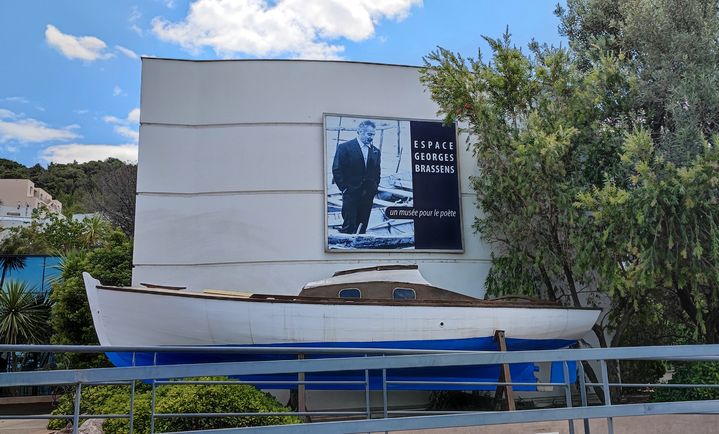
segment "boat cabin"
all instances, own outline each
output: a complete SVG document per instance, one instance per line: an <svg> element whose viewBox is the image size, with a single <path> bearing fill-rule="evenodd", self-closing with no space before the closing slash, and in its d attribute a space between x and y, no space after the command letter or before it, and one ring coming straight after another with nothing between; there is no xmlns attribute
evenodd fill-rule
<svg viewBox="0 0 719 434"><path fill-rule="evenodd" d="M476 301L476 298L433 286L422 276L418 269L417 265L383 265L336 272L331 278L306 284L298 296L305 297L379 300L432 300L455 301Z"/></svg>

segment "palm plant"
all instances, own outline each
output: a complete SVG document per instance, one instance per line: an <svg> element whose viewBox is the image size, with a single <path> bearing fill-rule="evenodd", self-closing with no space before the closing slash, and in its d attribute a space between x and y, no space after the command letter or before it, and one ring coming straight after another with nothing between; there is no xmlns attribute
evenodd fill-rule
<svg viewBox="0 0 719 434"><path fill-rule="evenodd" d="M26 343L30 344L41 343L47 340L48 332L48 323L50 311L50 306L46 294L35 292L34 288L25 282L10 280L0 292L0 340L5 344Z"/></svg>
<svg viewBox="0 0 719 434"><path fill-rule="evenodd" d="M103 218L98 215L92 217L83 221L82 242L87 247L97 247L100 243L102 236L107 232L108 226L108 222Z"/></svg>
<svg viewBox="0 0 719 434"><path fill-rule="evenodd" d="M50 303L46 293L37 293L33 287L24 282L10 280L0 292L0 341L5 344L12 344L25 343L29 344L42 343L48 340L49 330ZM7 371L11 371L13 364L13 352L7 355Z"/></svg>
<svg viewBox="0 0 719 434"><path fill-rule="evenodd" d="M25 264L25 257L18 255L11 254L7 255L0 255L0 268L2 269L2 273L0 277L0 288L3 288L5 280L7 273L15 270L19 270L24 268Z"/></svg>

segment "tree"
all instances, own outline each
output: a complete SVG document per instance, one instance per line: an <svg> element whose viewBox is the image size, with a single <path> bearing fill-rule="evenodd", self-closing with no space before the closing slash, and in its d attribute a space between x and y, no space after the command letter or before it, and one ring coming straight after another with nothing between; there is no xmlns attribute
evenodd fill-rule
<svg viewBox="0 0 719 434"><path fill-rule="evenodd" d="M8 230L9 234L0 244L0 251L11 251L20 254L34 254L59 255L72 250L94 248L104 243L104 237L112 233L112 227L110 223L99 217L95 217L78 221L42 209L38 209L33 212L33 217L30 225L14 227Z"/></svg>
<svg viewBox="0 0 719 434"><path fill-rule="evenodd" d="M60 266L61 272L59 280L54 284L50 297L53 303L51 318L52 344L70 344L74 345L91 344L99 344L93 324L81 272L87 271L104 283L110 285L129 285L131 280L132 260L132 240L118 229L114 228L101 236L102 244L91 249L87 248L67 251L63 258ZM103 356L69 354L60 361L63 366L72 368L95 367L106 362Z"/></svg>
<svg viewBox="0 0 719 434"><path fill-rule="evenodd" d="M50 304L46 294L36 292L34 287L30 287L27 283L10 280L0 289L0 335L4 344L33 344L46 343L49 339L49 331L48 322L50 310ZM9 372L13 370L14 362L14 352L7 352L6 369Z"/></svg>
<svg viewBox="0 0 719 434"><path fill-rule="evenodd" d="M622 132L630 121L626 100L631 93L631 80L622 68L621 57L597 56L593 67L588 73L578 70L569 51L532 45L530 58L511 45L508 34L502 40L486 38L494 54L489 63L462 57L441 49L428 55L422 77L448 122L458 121L464 124L482 176L471 179L482 212L473 225L482 237L496 248L492 268L486 284L490 293L520 292L560 301L568 305L581 306L595 302L596 285L586 250L594 233L586 230L587 216L574 205L577 195L601 183L604 172L613 171L618 161L616 150L620 144ZM596 329L601 341L605 334Z"/></svg>
<svg viewBox="0 0 719 434"><path fill-rule="evenodd" d="M690 164L694 157L703 152L703 140L716 133L719 126L719 37L719 18L717 1L712 0L568 0L566 9L559 7L557 11L562 23L560 29L569 39L570 45L580 58L585 58L598 46L615 54L622 53L627 56L636 72L637 95L636 108L643 116L643 128L649 132L653 142L665 159L679 165Z"/></svg>
<svg viewBox="0 0 719 434"><path fill-rule="evenodd" d="M585 59L598 45L614 53L626 53L636 80L637 98L632 101L632 111L638 114L634 129L629 131L620 150L622 164L618 170L607 174L603 184L580 196L578 206L590 215L592 224L600 232L597 260L599 274L609 291L621 293L636 307L649 298L663 303L662 312L690 331L695 341L719 343L719 300L717 296L719 267L717 223L719 219L717 180L719 113L719 16L716 1L698 0L621 1L615 0L569 0L566 9L558 9L564 31L578 56Z"/></svg>
<svg viewBox="0 0 719 434"><path fill-rule="evenodd" d="M11 254L4 254L0 256L0 267L2 268L2 272L0 276L0 288L4 288L4 284L6 277L7 273L17 270L23 269L25 265L25 259L23 256Z"/></svg>
<svg viewBox="0 0 719 434"><path fill-rule="evenodd" d="M104 161L92 161L84 163L55 164L51 163L46 169L37 164L29 168L11 160L0 159L0 179L16 178L32 180L36 186L44 189L63 204L63 213L68 216L77 213L86 213L94 210L90 205L88 198L94 183L93 179L126 167L130 171L136 170L134 165L129 165L119 160L113 158L109 158ZM134 204L134 190L130 193Z"/></svg>
<svg viewBox="0 0 719 434"><path fill-rule="evenodd" d="M34 344L47 342L48 334L48 328L49 306L46 295L37 292L25 282L9 280L0 292L0 335L4 344L12 344L25 343Z"/></svg>
<svg viewBox="0 0 719 434"><path fill-rule="evenodd" d="M605 176L616 171L624 132L634 123L631 101L634 96L633 77L625 67L624 57L594 52L587 69L581 69L570 51L532 44L528 56L512 45L507 33L503 39L486 38L492 51L491 61L468 59L440 48L426 57L422 78L448 123L458 121L468 135L481 175L471 180L481 210L473 225L482 238L493 246L492 266L486 284L489 294L522 293L558 301L566 305L578 307L607 302L614 308L612 316L601 320L593 330L601 346L615 345L634 312L619 293L611 300L602 291L592 259L597 248L596 233L585 210L574 205L578 196L602 184ZM611 340L607 338L608 327L614 332Z"/></svg>
<svg viewBox="0 0 719 434"><path fill-rule="evenodd" d="M137 165L122 165L96 174L92 179L92 186L89 191L88 198L89 207L105 216L114 224L121 228L128 236L132 236L134 232L136 182L137 178Z"/></svg>
<svg viewBox="0 0 719 434"><path fill-rule="evenodd" d="M609 291L624 292L636 307L652 293L660 293L652 297L663 297L667 302L681 307L677 319L688 324L696 339L709 343L719 343L719 174L719 153L716 136L713 144L705 143L703 151L690 163L680 167L662 158L647 131L640 130L627 137L622 158L629 186L620 185L612 178L601 187L580 196L579 205L591 212L593 223L602 231L601 246L609 247L595 257ZM603 252L614 252L620 256L610 257Z"/></svg>

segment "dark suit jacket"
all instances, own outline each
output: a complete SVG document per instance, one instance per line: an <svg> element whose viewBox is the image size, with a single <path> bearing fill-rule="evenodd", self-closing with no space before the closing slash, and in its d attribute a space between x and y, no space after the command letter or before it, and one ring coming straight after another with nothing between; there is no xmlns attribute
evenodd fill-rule
<svg viewBox="0 0 719 434"><path fill-rule="evenodd" d="M379 149L372 145L369 149L366 168L365 166L364 159L359 142L355 137L355 139L339 144L336 151L333 162L332 171L334 182L343 193L347 191L358 191L363 189L367 192L372 192L372 196L376 192L380 179L380 171L381 157Z"/></svg>

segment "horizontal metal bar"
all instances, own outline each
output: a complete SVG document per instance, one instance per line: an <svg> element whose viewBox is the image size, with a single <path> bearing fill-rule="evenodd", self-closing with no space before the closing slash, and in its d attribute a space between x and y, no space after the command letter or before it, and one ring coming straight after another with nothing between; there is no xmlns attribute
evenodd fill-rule
<svg viewBox="0 0 719 434"><path fill-rule="evenodd" d="M159 380L154 383L161 385L186 385L231 385L254 384L270 385L277 384L281 385L288 384L299 384L322 385L364 385L365 381L306 381L293 380L285 381L264 381L260 380L248 381L237 380L219 381L201 381L179 380Z"/></svg>
<svg viewBox="0 0 719 434"><path fill-rule="evenodd" d="M528 410L520 410L509 412L478 412L459 414L382 419L369 419L335 422L319 422L308 424L298 424L242 428L218 429L176 432L171 434L245 434L250 433L285 434L334 434L381 431L402 431L462 427L575 419L654 415L659 414L719 414L719 400L695 401L664 403L632 404L604 406L562 408Z"/></svg>
<svg viewBox="0 0 719 434"><path fill-rule="evenodd" d="M47 419L73 419L75 415L63 415L43 414L38 415L0 415L0 420L7 419L7 420L30 419L36 420ZM128 414L118 414L96 415L93 414L89 415L82 414L80 418L87 419L93 418L96 419L117 419L128 418L131 416Z"/></svg>
<svg viewBox="0 0 719 434"><path fill-rule="evenodd" d="M195 417L207 417L209 418L216 417L220 418L225 417L253 417L258 416L262 417L279 416L345 416L366 415L366 412L352 411L330 411L326 412L266 412L254 413L250 412L244 413L155 413L154 417L159 418Z"/></svg>
<svg viewBox="0 0 719 434"><path fill-rule="evenodd" d="M658 383L608 383L610 387L640 388L719 388L719 384L680 384ZM584 383L588 386L602 386L604 383Z"/></svg>
<svg viewBox="0 0 719 434"><path fill-rule="evenodd" d="M552 361L596 360L609 359L634 359L643 357L660 359L667 356L682 357L695 357L711 355L719 355L719 345L689 345L669 347L634 347L591 349L549 350L505 352L492 352L355 357L322 358L314 359L266 361L261 363L253 362L234 362L176 365L144 366L133 367L5 373L0 374L0 387L86 383L114 381L129 381L134 379L187 378L203 376L236 376L266 374L327 372L342 371L356 371L423 367L488 365Z"/></svg>
<svg viewBox="0 0 719 434"><path fill-rule="evenodd" d="M63 352L86 353L125 352L161 353L166 352L218 353L231 354L376 354L400 355L419 354L431 355L446 354L480 355L480 364L536 362L546 361L615 360L693 360L700 359L704 361L719 360L719 344L707 345L657 346L624 347L551 350L513 351L503 353L492 351L438 350L416 349L368 348L339 348L256 346L249 347L235 346L102 346L72 345L17 345L1 344L0 352ZM504 360L483 361L483 357L494 358L499 354L508 358ZM532 354L532 357L512 357L518 354Z"/></svg>
<svg viewBox="0 0 719 434"><path fill-rule="evenodd" d="M537 383L527 382L494 382L490 381L484 382L479 381L475 382L471 381L456 382L450 381L409 381L401 380L389 381L388 379L387 384L396 384L419 385L451 385L453 386L458 385L460 386L465 385L472 386L470 385L487 386L506 386L510 385L515 386L557 386L566 387L567 383L543 383L535 382Z"/></svg>
<svg viewBox="0 0 719 434"><path fill-rule="evenodd" d="M388 410L388 414L395 415L439 415L462 414L477 414L479 410ZM366 414L366 412L362 414Z"/></svg>

